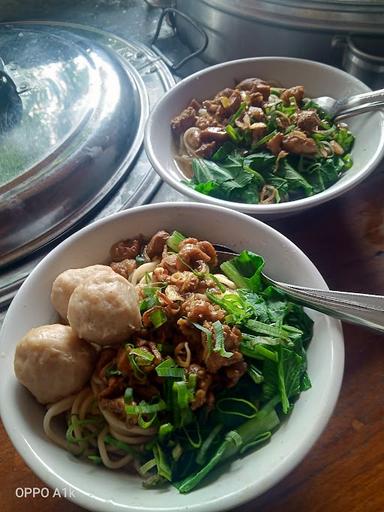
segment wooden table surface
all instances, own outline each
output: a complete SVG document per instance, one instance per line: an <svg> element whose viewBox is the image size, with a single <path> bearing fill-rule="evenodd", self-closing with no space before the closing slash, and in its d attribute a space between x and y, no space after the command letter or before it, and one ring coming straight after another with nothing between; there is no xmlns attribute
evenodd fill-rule
<svg viewBox="0 0 384 512"><path fill-rule="evenodd" d="M238 508L236 512L262 511L267 512L384 512L384 336L365 329L344 324L346 356L345 374L340 397L333 416L323 434L307 457L293 472L274 488L256 500ZM331 288L351 291L384 294L384 164L372 176L361 185L343 197L298 216L275 222L274 226L300 246L317 266ZM2 427L0 433L0 512L81 512L81 508L63 498L56 497L42 498L17 498L16 488L46 487L30 470L15 451Z"/></svg>

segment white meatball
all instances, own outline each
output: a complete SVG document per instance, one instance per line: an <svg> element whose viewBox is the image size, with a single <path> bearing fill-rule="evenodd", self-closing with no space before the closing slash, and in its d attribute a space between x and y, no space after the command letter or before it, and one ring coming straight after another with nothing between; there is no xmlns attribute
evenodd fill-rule
<svg viewBox="0 0 384 512"><path fill-rule="evenodd" d="M71 327L58 324L46 325L31 329L20 341L16 348L14 363L15 374L18 379L36 398L39 402L45 404L55 402L81 390L90 378L94 368L96 357L96 351L88 342L79 339Z"/></svg>
<svg viewBox="0 0 384 512"><path fill-rule="evenodd" d="M53 306L63 319L67 320L68 303L71 295L76 287L90 277L95 275L99 275L103 273L111 274L113 271L110 266L102 265L93 265L84 268L70 269L63 272L56 278L53 284L51 294L51 301Z"/></svg>
<svg viewBox="0 0 384 512"><path fill-rule="evenodd" d="M117 274L109 275L96 275L89 278L83 283L76 287L70 298L68 308L68 319L71 326L80 337L100 345L119 343L127 339L132 331L141 327L141 317L135 287L124 278Z"/></svg>

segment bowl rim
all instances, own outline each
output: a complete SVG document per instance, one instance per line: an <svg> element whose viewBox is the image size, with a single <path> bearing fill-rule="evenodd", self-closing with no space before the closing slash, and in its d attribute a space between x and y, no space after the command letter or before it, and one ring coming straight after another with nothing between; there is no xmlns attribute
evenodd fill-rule
<svg viewBox="0 0 384 512"><path fill-rule="evenodd" d="M342 382L344 366L344 340L340 321L327 317L327 326L334 338L329 359L330 377L324 387L329 390L325 398L320 402L321 415L318 422L313 427L312 434L305 444L301 443L292 456L282 461L274 475L259 485L248 485L234 493L225 496L213 497L210 501L191 505L185 504L168 508L152 506L132 505L113 502L97 496L97 491L90 494L81 488L81 482L77 485L69 482L52 468L28 443L28 437L16 428L9 413L12 407L3 394L4 386L0 386L0 415L7 433L17 451L32 471L52 488L63 488L63 484L69 489L76 491L74 496L70 495L64 496L71 501L90 510L105 512L190 512L218 512L238 506L255 498L270 489L291 472L305 457L326 427L336 405ZM125 216L146 210L154 215L156 211L177 208L189 210L207 210L207 212L222 212L257 225L261 225L263 230L287 246L292 247L312 268L314 278L321 282L325 290L329 288L317 268L299 247L277 230L257 219L221 206L186 202L177 204L159 203L141 206L115 213L89 224L63 241L44 257L31 273L21 287L10 306L0 332L0 354L7 349L5 334L18 306L18 298L23 290L28 286L32 276L36 274L48 263L55 259L60 252L86 234ZM0 383L6 378L5 373L0 372Z"/></svg>
<svg viewBox="0 0 384 512"><path fill-rule="evenodd" d="M189 87L192 82L211 74L220 69L243 63L266 62L288 62L304 64L333 72L342 77L346 77L368 93L371 89L360 80L345 71L330 65L307 59L288 57L253 57L228 61L204 68L183 79L170 89L157 103L150 113L146 123L144 135L144 147L148 158L154 169L165 182L182 194L201 202L226 207L245 213L265 215L277 215L293 213L298 213L302 210L322 204L350 190L372 173L375 168L384 156L384 111L379 110L375 112L380 118L380 142L367 165L348 182L338 186L340 182L336 182L332 187L312 196L292 201L267 205L240 203L217 198L203 194L182 183L181 179L174 178L158 158L156 150L156 145L152 143L152 135L155 128L153 120L157 112L166 101L180 90Z"/></svg>

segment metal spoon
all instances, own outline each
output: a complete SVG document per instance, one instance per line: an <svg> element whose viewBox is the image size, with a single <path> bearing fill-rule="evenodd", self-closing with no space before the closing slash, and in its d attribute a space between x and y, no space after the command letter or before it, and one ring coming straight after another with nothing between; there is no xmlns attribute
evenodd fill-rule
<svg viewBox="0 0 384 512"><path fill-rule="evenodd" d="M338 121L362 113L373 110L376 110L380 108L384 108L384 89L342 98L338 100L333 98L324 96L325 97L314 98L313 101L319 105L330 117Z"/></svg>
<svg viewBox="0 0 384 512"><path fill-rule="evenodd" d="M379 331L384 333L384 296L327 290L316 289L294 285L277 281L262 273L262 278L268 283L283 291L290 297L310 308L347 322L365 326ZM224 262L238 255L229 249L221 246L215 246L219 261Z"/></svg>

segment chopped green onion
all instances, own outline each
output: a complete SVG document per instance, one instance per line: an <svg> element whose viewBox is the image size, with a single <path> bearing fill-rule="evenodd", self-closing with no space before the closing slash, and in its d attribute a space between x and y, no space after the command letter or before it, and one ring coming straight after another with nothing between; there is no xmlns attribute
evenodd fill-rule
<svg viewBox="0 0 384 512"><path fill-rule="evenodd" d="M196 428L191 432L188 431L191 430L191 426L189 426L189 429L183 428L183 429L188 441L192 447L192 448L197 449L201 447L202 443L201 435L200 431L200 427L199 422L195 420L194 424L196 425ZM190 434L194 432L196 432L197 438L197 440L194 440Z"/></svg>
<svg viewBox="0 0 384 512"><path fill-rule="evenodd" d="M158 474L155 474L148 478L143 481L143 487L149 489L157 488L161 486L163 484L167 481Z"/></svg>
<svg viewBox="0 0 384 512"><path fill-rule="evenodd" d="M88 457L87 458L95 464L100 465L102 462L102 460L100 456L96 455L88 455Z"/></svg>
<svg viewBox="0 0 384 512"><path fill-rule="evenodd" d="M256 437L253 441L241 447L241 448L239 453L242 454L246 451L251 448L253 448L257 445L261 444L267 441L272 435L273 434L269 431L262 433Z"/></svg>
<svg viewBox="0 0 384 512"><path fill-rule="evenodd" d="M158 433L159 438L160 442L163 442L165 438L171 434L173 432L174 428L172 424L170 423L165 423L161 425L160 425Z"/></svg>
<svg viewBox="0 0 384 512"><path fill-rule="evenodd" d="M146 263L146 259L141 255L137 255L139 256L136 256L135 260L137 265L140 266L145 263Z"/></svg>
<svg viewBox="0 0 384 512"><path fill-rule="evenodd" d="M240 295L236 292L223 294L222 296L217 295L207 291L206 294L210 301L218 305L229 314L225 317L225 322L228 323L241 324L245 319L249 318L252 314L252 309L247 301Z"/></svg>
<svg viewBox="0 0 384 512"><path fill-rule="evenodd" d="M284 90L284 88L275 87L271 87L270 92L270 94L276 95L276 96L280 97L281 94Z"/></svg>
<svg viewBox="0 0 384 512"><path fill-rule="evenodd" d="M138 417L138 424L141 428L146 429L153 425L153 424L157 418L157 412L156 412L152 414L152 415L149 420L145 420L141 414Z"/></svg>
<svg viewBox="0 0 384 512"><path fill-rule="evenodd" d="M294 332L298 334L302 334L302 331L291 326L280 325L274 324L267 324L254 319L247 321L246 326L249 330L259 334L266 334L266 335L278 338L285 339L289 337L289 332Z"/></svg>
<svg viewBox="0 0 384 512"><path fill-rule="evenodd" d="M111 435L107 434L104 439L105 443L110 445L122 451L132 455L137 456L137 450L131 446L126 443L115 438Z"/></svg>
<svg viewBox="0 0 384 512"><path fill-rule="evenodd" d="M145 380L146 376L144 372L141 367L144 366L148 366L154 360L154 355L146 350L139 348L132 348L127 355L135 376L138 380L143 381Z"/></svg>
<svg viewBox="0 0 384 512"><path fill-rule="evenodd" d="M127 404L132 402L133 398L133 389L129 387L128 386L125 390L124 395L124 403Z"/></svg>
<svg viewBox="0 0 384 512"><path fill-rule="evenodd" d="M187 385L188 384L184 381L177 381L175 382L174 382L172 387L176 401L177 404L180 409L184 409L188 408L189 400L189 395Z"/></svg>
<svg viewBox="0 0 384 512"><path fill-rule="evenodd" d="M121 376L122 374L123 373L119 370L117 368L114 364L106 369L105 374L106 377L109 378L113 376Z"/></svg>
<svg viewBox="0 0 384 512"><path fill-rule="evenodd" d="M164 410L167 408L165 401L161 399L156 403L150 404L142 400L138 405L125 405L125 411L127 415L133 415L150 414Z"/></svg>
<svg viewBox="0 0 384 512"><path fill-rule="evenodd" d="M186 237L177 231L174 231L168 239L167 244L170 249L175 252L178 252L179 248L179 245Z"/></svg>
<svg viewBox="0 0 384 512"><path fill-rule="evenodd" d="M233 125L233 124L241 115L245 110L247 106L246 102L242 102L237 110L229 119L228 124Z"/></svg>
<svg viewBox="0 0 384 512"><path fill-rule="evenodd" d="M171 399L173 414L173 422L176 427L181 427L189 423L193 417L192 413L189 406L189 402L193 399L193 392L186 381L175 381L172 385Z"/></svg>
<svg viewBox="0 0 384 512"><path fill-rule="evenodd" d="M192 401L193 400L197 382L197 375L194 373L190 373L188 377L187 384L188 391L190 396L190 401Z"/></svg>
<svg viewBox="0 0 384 512"><path fill-rule="evenodd" d="M222 429L224 425L218 424L211 431L207 437L202 444L196 458L196 463L200 465L206 464L205 463L207 453L213 442L216 437Z"/></svg>
<svg viewBox="0 0 384 512"><path fill-rule="evenodd" d="M243 439L241 435L235 430L231 430L233 431L228 432L225 437L225 441L231 442L236 446L234 447L239 448L241 447L243 443Z"/></svg>
<svg viewBox="0 0 384 512"><path fill-rule="evenodd" d="M141 466L140 466L139 470L138 470L141 476L145 476L149 471L155 467L156 467L156 462L155 458L149 459L146 463Z"/></svg>
<svg viewBox="0 0 384 512"><path fill-rule="evenodd" d="M145 373L143 371L138 364L135 357L134 356L130 356L130 354L127 354L129 361L136 379L142 382L145 381L146 377Z"/></svg>
<svg viewBox="0 0 384 512"><path fill-rule="evenodd" d="M158 376L162 377L183 378L185 374L185 369L178 367L174 360L172 358L168 358L157 365L155 369Z"/></svg>
<svg viewBox="0 0 384 512"><path fill-rule="evenodd" d="M183 453L183 450L180 444L178 442L175 447L172 450L172 457L175 462L177 462L180 458Z"/></svg>
<svg viewBox="0 0 384 512"><path fill-rule="evenodd" d="M73 444L79 444L83 442L97 437L97 432L92 432L89 434L84 436L78 437L74 436L74 431L77 426L90 425L101 425L104 421L103 417L98 418L90 419L79 420L77 415L72 415L71 420L66 432L66 439L68 443Z"/></svg>
<svg viewBox="0 0 384 512"><path fill-rule="evenodd" d="M220 321L216 321L212 324L214 329L215 335L215 342L214 351L219 353L221 357L229 358L234 354L231 352L227 352L225 349L225 339L223 327Z"/></svg>
<svg viewBox="0 0 384 512"><path fill-rule="evenodd" d="M243 417L249 419L254 418L258 412L258 408L254 404L249 401L245 399L233 397L226 397L221 399L217 403L217 410L224 414ZM226 408L222 405L228 402L228 405L233 404L234 408ZM249 412L245 411L248 407Z"/></svg>
<svg viewBox="0 0 384 512"><path fill-rule="evenodd" d="M152 362L154 358L154 355L148 351L140 348L135 348L130 350L129 355L130 358L135 358L136 361L139 366L146 366Z"/></svg>
<svg viewBox="0 0 384 512"><path fill-rule="evenodd" d="M218 288L221 292L225 292L226 291L226 287L222 284L214 274L210 273L208 273L207 276L213 280Z"/></svg>
<svg viewBox="0 0 384 512"><path fill-rule="evenodd" d="M259 384L263 382L264 380L264 378L260 370L255 367L254 365L250 365L248 368L247 372L252 379L255 383L255 384Z"/></svg>
<svg viewBox="0 0 384 512"><path fill-rule="evenodd" d="M277 362L278 360L278 356L277 352L268 349L264 346L260 344L253 344L243 339L240 343L240 350L242 354L248 357L262 360L267 359Z"/></svg>
<svg viewBox="0 0 384 512"><path fill-rule="evenodd" d="M140 312L142 313L155 306L158 305L158 301L157 296L158 288L153 286L146 286L143 288L143 292L145 297L140 303Z"/></svg>
<svg viewBox="0 0 384 512"><path fill-rule="evenodd" d="M158 328L162 325L167 322L167 316L163 309L160 308L155 310L150 314L150 319L152 323L155 328Z"/></svg>
<svg viewBox="0 0 384 512"><path fill-rule="evenodd" d="M232 125L228 124L227 126L226 124L225 130L230 137L233 141L238 142L241 140L241 137L237 131Z"/></svg>
<svg viewBox="0 0 384 512"><path fill-rule="evenodd" d="M274 131L266 135L258 141L253 144L252 146L252 150L253 150L265 144L270 140L278 133L277 130L274 130Z"/></svg>
<svg viewBox="0 0 384 512"><path fill-rule="evenodd" d="M212 335L211 331L207 328L197 323L193 322L191 322L193 326L201 331L205 334L207 339L208 353L211 354L212 350Z"/></svg>
<svg viewBox="0 0 384 512"><path fill-rule="evenodd" d="M172 472L170 467L167 461L165 453L162 450L159 444L155 444L153 448L153 452L157 467L158 475L159 475L165 478L169 481L172 481Z"/></svg>

